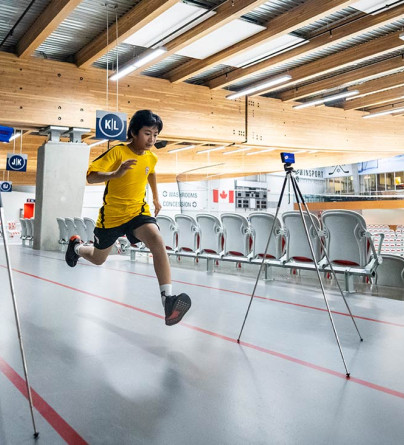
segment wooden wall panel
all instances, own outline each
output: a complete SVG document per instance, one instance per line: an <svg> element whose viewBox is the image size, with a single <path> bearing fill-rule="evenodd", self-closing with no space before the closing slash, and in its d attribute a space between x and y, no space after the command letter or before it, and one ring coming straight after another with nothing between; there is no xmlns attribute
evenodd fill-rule
<svg viewBox="0 0 404 445"><path fill-rule="evenodd" d="M248 114L248 142L259 145L281 147L293 147L305 149L344 150L352 152L365 152L380 155L384 150L399 154L404 153L404 122L401 118L385 116L379 118L365 119L361 117L364 113L357 111L344 111L340 109L322 106L297 110L293 109L293 103L287 103L272 99L250 99Z"/></svg>
<svg viewBox="0 0 404 445"><path fill-rule="evenodd" d="M97 68L80 69L71 64L38 59L21 60L11 54L1 53L0 58L0 122L7 125L40 127L50 125L77 126L95 128L95 110L100 109L106 110L106 71ZM203 140L207 138L221 141L242 142L245 121L244 110L239 104L225 99L225 91L211 91L209 88L187 84L176 85L164 80L133 74L120 81L118 93L119 111L126 112L129 118L137 109L151 109L162 117L164 124L163 136L184 139L191 138ZM116 110L116 82L109 82L109 110Z"/></svg>

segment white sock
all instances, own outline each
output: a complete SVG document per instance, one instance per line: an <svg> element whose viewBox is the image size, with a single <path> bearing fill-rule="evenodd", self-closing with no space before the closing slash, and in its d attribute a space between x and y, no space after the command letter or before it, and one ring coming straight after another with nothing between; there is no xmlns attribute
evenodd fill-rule
<svg viewBox="0 0 404 445"><path fill-rule="evenodd" d="M81 243L77 243L74 247L74 250L77 255L81 255L79 253L79 251L82 245Z"/></svg>
<svg viewBox="0 0 404 445"><path fill-rule="evenodd" d="M165 300L166 296L171 296L172 294L172 284L163 284L165 285L160 285L160 289L162 302L163 306L165 305Z"/></svg>

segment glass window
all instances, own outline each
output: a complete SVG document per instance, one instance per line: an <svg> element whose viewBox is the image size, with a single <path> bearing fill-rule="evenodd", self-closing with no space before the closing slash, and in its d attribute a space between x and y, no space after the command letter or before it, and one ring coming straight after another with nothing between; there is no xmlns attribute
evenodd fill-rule
<svg viewBox="0 0 404 445"><path fill-rule="evenodd" d="M394 173L392 172L390 173L386 173L386 190L395 190L394 175Z"/></svg>
<svg viewBox="0 0 404 445"><path fill-rule="evenodd" d="M395 187L397 191L402 190L404 191L404 171L400 171L402 172L396 172L395 175Z"/></svg>

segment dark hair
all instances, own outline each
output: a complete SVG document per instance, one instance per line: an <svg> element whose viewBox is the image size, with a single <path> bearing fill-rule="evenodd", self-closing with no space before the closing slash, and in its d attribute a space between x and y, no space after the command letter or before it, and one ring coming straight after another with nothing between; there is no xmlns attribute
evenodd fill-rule
<svg viewBox="0 0 404 445"><path fill-rule="evenodd" d="M130 121L127 135L129 140L133 137L132 134L137 135L140 129L145 126L150 127L157 126L159 134L163 128L163 124L161 118L150 110L138 110L133 116Z"/></svg>

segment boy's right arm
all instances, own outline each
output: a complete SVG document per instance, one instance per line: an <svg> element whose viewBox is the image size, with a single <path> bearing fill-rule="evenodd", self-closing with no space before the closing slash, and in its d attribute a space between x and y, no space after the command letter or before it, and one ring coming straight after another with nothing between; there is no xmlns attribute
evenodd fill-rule
<svg viewBox="0 0 404 445"><path fill-rule="evenodd" d="M132 166L136 164L137 160L135 159L131 159L124 162L115 170L111 172L92 171L87 174L87 182L91 184L94 183L99 183L108 181L108 180L122 177L128 170L132 169Z"/></svg>

